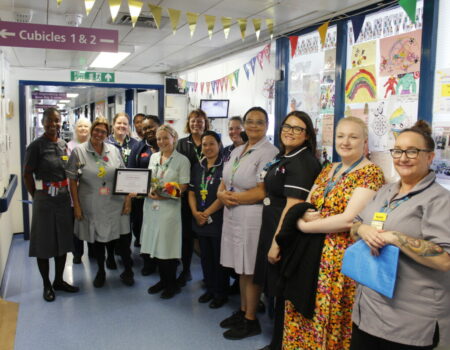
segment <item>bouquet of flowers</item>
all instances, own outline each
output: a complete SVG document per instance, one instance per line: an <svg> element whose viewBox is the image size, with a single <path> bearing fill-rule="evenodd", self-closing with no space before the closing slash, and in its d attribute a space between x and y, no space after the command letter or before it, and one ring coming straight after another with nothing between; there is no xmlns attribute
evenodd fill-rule
<svg viewBox="0 0 450 350"><path fill-rule="evenodd" d="M162 182L158 179L152 179L152 182L151 191L154 192L163 197L169 198L176 199L181 197L181 190L179 184L176 182Z"/></svg>

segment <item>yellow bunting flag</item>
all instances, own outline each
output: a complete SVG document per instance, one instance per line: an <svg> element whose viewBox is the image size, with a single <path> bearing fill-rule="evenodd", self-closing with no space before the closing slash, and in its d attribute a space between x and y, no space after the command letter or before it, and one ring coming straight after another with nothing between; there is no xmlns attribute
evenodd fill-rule
<svg viewBox="0 0 450 350"><path fill-rule="evenodd" d="M245 35L247 24L247 19L243 18L237 18L237 21L239 25L241 34L242 41L246 40L245 39Z"/></svg>
<svg viewBox="0 0 450 350"><path fill-rule="evenodd" d="M86 0L84 1L85 5L86 14L88 17L95 3L95 0Z"/></svg>
<svg viewBox="0 0 450 350"><path fill-rule="evenodd" d="M329 25L329 21L328 21L324 23L318 28L319 36L320 34L320 39L322 47L324 46L326 37L327 31Z"/></svg>
<svg viewBox="0 0 450 350"><path fill-rule="evenodd" d="M161 20L162 16L162 7L150 4L148 4L148 5L153 16L155 21L155 23L158 29L160 29Z"/></svg>
<svg viewBox="0 0 450 350"><path fill-rule="evenodd" d="M255 33L257 40L258 42L259 40L261 25L261 19L254 19L252 20L253 22Z"/></svg>
<svg viewBox="0 0 450 350"><path fill-rule="evenodd" d="M191 39L193 37L196 27L198 19L199 14L198 13L188 12L186 14L188 24L189 26Z"/></svg>
<svg viewBox="0 0 450 350"><path fill-rule="evenodd" d="M216 16L208 15L204 15L208 30L209 39L210 39L211 41L216 19Z"/></svg>
<svg viewBox="0 0 450 350"><path fill-rule="evenodd" d="M61 4L63 0L58 0L56 1L57 3L58 8Z"/></svg>
<svg viewBox="0 0 450 350"><path fill-rule="evenodd" d="M143 3L142 1L136 0L128 0L129 9L133 27L135 26L138 18L142 9Z"/></svg>
<svg viewBox="0 0 450 350"><path fill-rule="evenodd" d="M173 8L167 8L170 19L172 27L173 34L175 35L180 18L181 12L181 10L171 9Z"/></svg>
<svg viewBox="0 0 450 350"><path fill-rule="evenodd" d="M121 4L121 0L108 0L109 5L112 19L112 22L114 22L120 9Z"/></svg>
<svg viewBox="0 0 450 350"><path fill-rule="evenodd" d="M274 20L271 18L266 18L266 24L270 37L270 39L273 39Z"/></svg>
<svg viewBox="0 0 450 350"><path fill-rule="evenodd" d="M231 25L232 23L232 18L230 17L221 17L221 20L224 32L225 39L228 39L229 34Z"/></svg>

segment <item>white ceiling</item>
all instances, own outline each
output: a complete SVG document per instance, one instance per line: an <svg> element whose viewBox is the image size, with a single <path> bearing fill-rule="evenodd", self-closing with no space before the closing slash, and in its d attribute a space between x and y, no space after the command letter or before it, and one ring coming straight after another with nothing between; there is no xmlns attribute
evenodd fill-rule
<svg viewBox="0 0 450 350"><path fill-rule="evenodd" d="M182 11L177 33L173 35L168 18L163 19L163 24L159 30L146 27L112 24L107 0L96 0L95 5L88 17L86 17L83 0L64 0L58 8L56 0L0 0L0 19L6 21L16 21L15 13L30 9L34 12L30 23L58 25L66 25L66 14L83 14L82 27L119 30L119 47L135 48L133 53L113 70L148 73L171 73L181 71L195 66L269 41L269 36L263 23L259 44L254 34L251 18L273 18L275 22L274 33L276 37L288 32L337 15L378 2L377 0L198 0L149 0L152 4L162 6L164 16L168 17L167 8L174 8ZM85 70L98 53L89 52L19 48L4 48L12 67L61 68L79 70ZM217 16L213 37L209 40L204 17L200 15L194 37L191 39L185 14L188 11ZM233 23L228 40L225 40L220 20L221 16L233 17ZM235 19L239 17L249 18L245 42L241 40L239 28ZM122 0L120 12L128 13L128 0ZM144 0L143 15L151 16L147 4L148 0Z"/></svg>

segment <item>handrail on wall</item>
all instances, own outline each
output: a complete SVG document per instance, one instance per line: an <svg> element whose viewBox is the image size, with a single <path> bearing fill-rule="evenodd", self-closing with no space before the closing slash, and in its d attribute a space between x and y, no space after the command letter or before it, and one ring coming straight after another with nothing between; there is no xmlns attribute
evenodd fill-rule
<svg viewBox="0 0 450 350"><path fill-rule="evenodd" d="M4 196L0 197L0 213L7 212L8 208L13 196L18 183L18 179L17 175L11 173L8 186L4 194Z"/></svg>

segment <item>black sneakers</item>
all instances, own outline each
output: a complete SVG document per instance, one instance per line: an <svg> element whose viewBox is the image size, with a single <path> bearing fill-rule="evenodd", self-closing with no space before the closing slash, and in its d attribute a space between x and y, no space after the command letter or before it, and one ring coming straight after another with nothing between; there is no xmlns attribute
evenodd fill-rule
<svg viewBox="0 0 450 350"><path fill-rule="evenodd" d="M253 320L249 320L244 317L241 321L232 328L223 333L223 336L227 339L234 340L238 340L246 338L252 336L257 335L261 333L261 328L258 319Z"/></svg>
<svg viewBox="0 0 450 350"><path fill-rule="evenodd" d="M245 313L245 312L241 310L237 310L239 311L234 312L231 316L225 319L221 322L220 323L220 327L225 328L231 328L238 324L244 319Z"/></svg>

